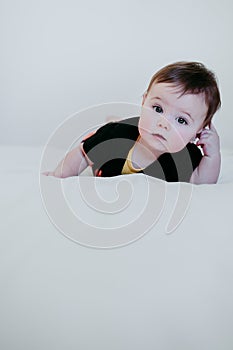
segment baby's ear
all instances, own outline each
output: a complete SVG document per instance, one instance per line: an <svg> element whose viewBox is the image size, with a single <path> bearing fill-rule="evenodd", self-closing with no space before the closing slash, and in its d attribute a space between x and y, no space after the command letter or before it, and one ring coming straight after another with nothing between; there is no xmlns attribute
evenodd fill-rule
<svg viewBox="0 0 233 350"><path fill-rule="evenodd" d="M200 138L200 136L201 134L204 129L204 127L203 127L197 132L196 137L199 138Z"/></svg>
<svg viewBox="0 0 233 350"><path fill-rule="evenodd" d="M142 101L142 105L143 105L147 96L147 92L148 91L144 92L143 96L141 97L143 97Z"/></svg>

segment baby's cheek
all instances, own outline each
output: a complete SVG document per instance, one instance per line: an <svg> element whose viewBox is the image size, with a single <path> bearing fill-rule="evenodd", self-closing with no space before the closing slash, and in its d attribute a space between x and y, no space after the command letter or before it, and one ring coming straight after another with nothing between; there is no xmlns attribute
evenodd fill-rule
<svg viewBox="0 0 233 350"><path fill-rule="evenodd" d="M173 142L174 148L176 149L176 153L177 152L183 149L189 142L189 139L191 139L186 136L188 135L183 135L183 134L178 132L177 130L174 135Z"/></svg>
<svg viewBox="0 0 233 350"><path fill-rule="evenodd" d="M143 131L146 132L150 132L151 130L151 121L149 117L147 116L145 116L140 120L139 125L139 129L142 133Z"/></svg>

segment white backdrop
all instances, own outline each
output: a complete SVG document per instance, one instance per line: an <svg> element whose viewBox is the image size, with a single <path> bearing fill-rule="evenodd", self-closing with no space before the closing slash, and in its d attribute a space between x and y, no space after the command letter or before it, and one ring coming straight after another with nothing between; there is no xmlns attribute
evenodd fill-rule
<svg viewBox="0 0 233 350"><path fill-rule="evenodd" d="M171 350L233 350L232 326L233 322L233 253L233 220L231 204L233 195L233 149L231 103L231 92L233 52L232 45L233 22L232 17L233 9L232 0L174 0L169 1L145 0L102 0L94 1L82 0L0 0L0 123L1 131L0 148L1 170L0 213L0 350L117 350L122 349ZM214 119L221 137L222 147L232 149L224 155L220 184L194 186L189 209L174 234L165 235L165 227L176 204L179 192L179 183L168 183L164 208L158 223L139 240L122 248L107 250L89 249L66 238L50 221L43 206L38 178L41 151L50 136L64 120L78 111L98 104L112 102L141 103L141 97L155 71L166 64L179 60L198 60L217 73L224 106ZM71 204L75 203L85 219L95 220L98 210L91 215L81 195L76 195L78 188L76 181L83 181L82 193L89 193L94 181L98 182L97 193L118 194L117 177L106 180L100 178L84 177L63 179ZM146 220L154 210L141 200L145 193L141 176L132 174L131 180L142 214L140 224L148 224ZM128 206L123 214L137 224L138 213ZM60 180L50 177L43 178L51 188ZM59 208L58 195L54 195L55 209ZM156 198L162 182L157 181ZM97 218L106 221L107 213ZM111 220L119 225L117 216Z"/></svg>
<svg viewBox="0 0 233 350"><path fill-rule="evenodd" d="M222 96L222 111L216 115L215 122L221 137L222 147L233 148L232 134L233 118L231 114L231 83L233 79L232 69L233 55L232 43L233 23L232 18L233 6L231 0L205 0L158 1L154 0L132 1L115 1L43 0L39 1L25 0L1 0L0 5L1 47L0 63L1 73L0 87L1 99L0 109L1 117L1 144L43 146L55 128L69 116L82 109L98 104L115 101L134 103L140 104L142 95L155 71L165 65L178 60L197 60L202 62L217 74Z"/></svg>

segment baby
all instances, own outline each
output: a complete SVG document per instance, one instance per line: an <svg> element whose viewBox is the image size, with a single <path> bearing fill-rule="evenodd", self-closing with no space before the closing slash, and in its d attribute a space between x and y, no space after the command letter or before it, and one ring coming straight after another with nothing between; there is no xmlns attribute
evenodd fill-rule
<svg viewBox="0 0 233 350"><path fill-rule="evenodd" d="M171 182L183 181L197 184L216 183L219 175L221 161L219 136L212 122L212 118L221 105L220 94L214 74L199 62L179 62L165 66L154 74L145 93L143 94L141 111L140 116L107 123L90 135L83 139L81 143L67 154L54 171L45 172L44 175L50 175L61 178L78 175L88 166L91 166L95 176L109 177L123 174L142 173Z"/></svg>

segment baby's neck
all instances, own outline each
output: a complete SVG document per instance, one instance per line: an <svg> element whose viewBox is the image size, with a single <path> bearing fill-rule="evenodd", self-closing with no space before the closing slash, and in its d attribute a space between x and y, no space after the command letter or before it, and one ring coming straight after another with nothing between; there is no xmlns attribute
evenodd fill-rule
<svg viewBox="0 0 233 350"><path fill-rule="evenodd" d="M135 168L146 168L156 160L157 160L160 155L164 153L164 152L159 151L157 152L150 150L147 145L144 144L140 136L139 137L134 146L132 154L132 160L131 158L132 163Z"/></svg>

